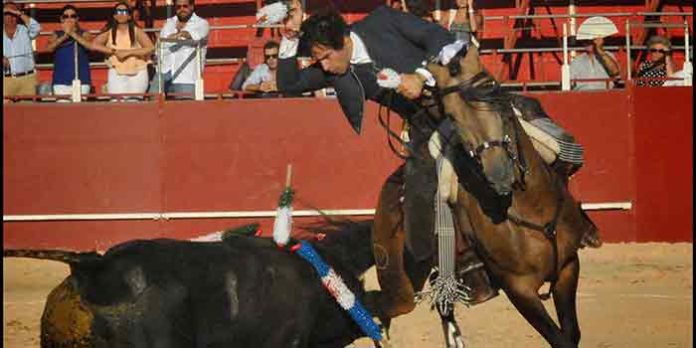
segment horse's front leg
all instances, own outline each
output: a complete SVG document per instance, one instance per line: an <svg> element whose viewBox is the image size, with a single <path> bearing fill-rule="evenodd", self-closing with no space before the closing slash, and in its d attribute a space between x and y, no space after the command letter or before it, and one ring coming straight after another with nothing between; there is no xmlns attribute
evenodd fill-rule
<svg viewBox="0 0 696 348"><path fill-rule="evenodd" d="M576 308L576 296L579 274L579 260L577 256L564 265L559 274L558 279L553 289L553 299L563 334L577 345L581 337Z"/></svg>
<svg viewBox="0 0 696 348"><path fill-rule="evenodd" d="M577 348L577 344L566 337L550 316L543 305L539 297L538 291L541 285L538 280L531 277L512 277L512 279L505 279L504 289L509 299L512 303L528 322L536 329L553 348Z"/></svg>
<svg viewBox="0 0 696 348"><path fill-rule="evenodd" d="M461 331L456 320L454 316L454 304L447 304L444 309L444 313L441 306L436 305L441 322L445 339L445 343L447 348L464 348L464 340L462 336Z"/></svg>

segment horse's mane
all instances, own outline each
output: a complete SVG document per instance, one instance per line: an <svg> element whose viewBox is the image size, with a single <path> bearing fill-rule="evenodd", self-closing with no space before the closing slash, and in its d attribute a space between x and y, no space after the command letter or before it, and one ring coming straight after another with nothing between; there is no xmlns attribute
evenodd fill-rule
<svg viewBox="0 0 696 348"><path fill-rule="evenodd" d="M471 102L483 102L488 104L505 119L514 115L512 110L511 103L516 96L502 89L499 83L490 77L489 73L485 73L483 79L490 79L482 84L475 85L475 83L462 86L459 91L460 96L465 103L474 108L478 108Z"/></svg>

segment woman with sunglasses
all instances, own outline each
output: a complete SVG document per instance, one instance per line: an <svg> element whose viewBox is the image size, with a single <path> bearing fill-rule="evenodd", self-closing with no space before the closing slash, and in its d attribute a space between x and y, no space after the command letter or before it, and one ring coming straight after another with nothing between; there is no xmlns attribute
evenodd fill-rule
<svg viewBox="0 0 696 348"><path fill-rule="evenodd" d="M656 35L651 37L647 42L648 52L647 59L640 64L637 77L649 79L673 77L674 73L674 69L671 57L671 42L665 37ZM664 84L666 80L642 80L638 79L637 86L643 86L658 87Z"/></svg>
<svg viewBox="0 0 696 348"><path fill-rule="evenodd" d="M63 30L55 31L48 40L47 50L54 53L53 59L54 63L52 87L54 95L70 95L72 92L72 82L75 78L75 67L74 60L76 51L78 62L78 78L81 83L81 90L82 94L89 94L91 87L91 78L88 54L87 50L83 44L76 44L76 37L81 41L85 43L89 43L93 40L93 36L80 28L77 8L72 5L66 5L61 9L60 22Z"/></svg>
<svg viewBox="0 0 696 348"><path fill-rule="evenodd" d="M91 43L84 42L85 46L90 49L101 52L107 55L106 63L109 67L107 86L108 93L114 94L137 93L145 93L149 83L147 67L151 62L150 57L154 50L154 45L146 33L136 25L129 6L123 1L115 4L113 15L97 37Z"/></svg>

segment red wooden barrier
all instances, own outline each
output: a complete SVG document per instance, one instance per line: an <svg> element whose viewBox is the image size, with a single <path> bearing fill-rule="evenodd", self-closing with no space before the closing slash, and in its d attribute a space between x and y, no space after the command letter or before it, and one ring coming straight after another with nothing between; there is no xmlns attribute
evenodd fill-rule
<svg viewBox="0 0 696 348"><path fill-rule="evenodd" d="M377 107L369 103L362 136L353 134L334 100L304 99L277 99L192 102L68 104L9 104L4 106L3 215L52 214L193 212L274 210L284 179L286 164L293 163L293 185L298 191L295 209L374 209L382 181L401 162L388 150L385 133L376 121ZM632 210L591 212L606 241L692 241L691 88L665 88L586 93L555 93L537 94L549 114L573 133L586 148L587 164L571 182L571 189L585 203L632 201ZM258 219L223 219L96 221L3 222L5 247L62 247L78 249L103 249L127 239L160 237L189 238ZM263 219L266 233L270 233L269 219ZM316 218L300 218L309 223Z"/></svg>

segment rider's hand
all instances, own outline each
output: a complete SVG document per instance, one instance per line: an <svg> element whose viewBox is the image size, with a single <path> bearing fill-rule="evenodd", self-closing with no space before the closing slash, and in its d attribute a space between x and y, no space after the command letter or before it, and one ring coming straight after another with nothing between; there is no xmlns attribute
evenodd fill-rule
<svg viewBox="0 0 696 348"><path fill-rule="evenodd" d="M425 78L419 74L413 73L415 74L401 74L401 84L397 88L397 92L409 99L415 99L421 96L422 92L425 82Z"/></svg>
<svg viewBox="0 0 696 348"><path fill-rule="evenodd" d="M303 13L301 4L299 0L292 0L288 5L288 17L284 21L284 26L281 30L282 35L287 38L296 38L299 34L300 29L302 22Z"/></svg>

